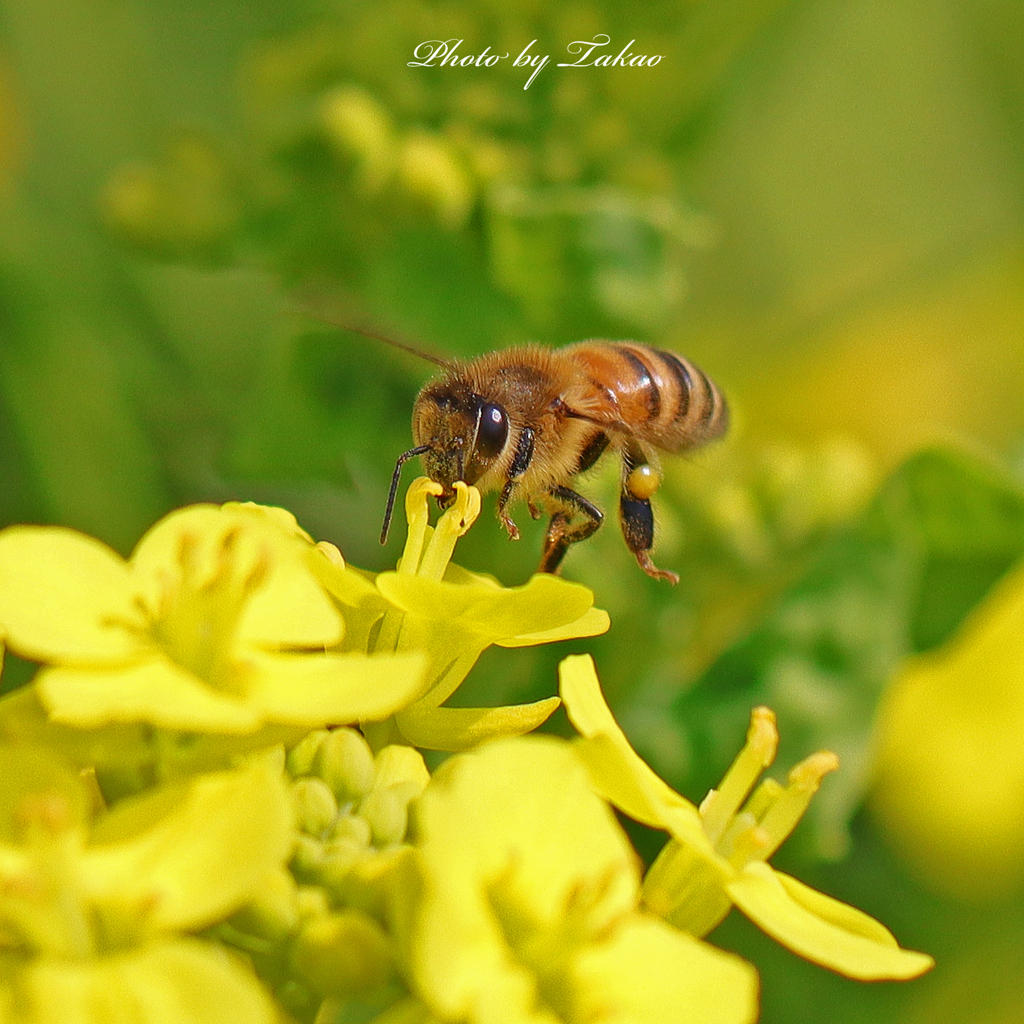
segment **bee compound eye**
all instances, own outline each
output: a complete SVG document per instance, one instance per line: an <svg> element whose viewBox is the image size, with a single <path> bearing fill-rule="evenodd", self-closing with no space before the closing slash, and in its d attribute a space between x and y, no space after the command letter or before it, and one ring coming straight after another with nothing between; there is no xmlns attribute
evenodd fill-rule
<svg viewBox="0 0 1024 1024"><path fill-rule="evenodd" d="M482 456L488 458L496 457L504 448L508 435L508 420L504 409L499 405L492 403L484 403L481 408L476 440L477 452Z"/></svg>

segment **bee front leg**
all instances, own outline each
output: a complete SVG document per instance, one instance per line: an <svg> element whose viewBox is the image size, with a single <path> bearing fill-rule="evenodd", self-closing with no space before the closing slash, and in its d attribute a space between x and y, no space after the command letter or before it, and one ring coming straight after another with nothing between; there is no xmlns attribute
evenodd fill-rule
<svg viewBox="0 0 1024 1024"><path fill-rule="evenodd" d="M538 572L556 573L569 546L590 537L600 526L603 520L603 513L596 506L573 490L563 486L552 488L549 497L553 503L561 507L553 514L546 534L544 549Z"/></svg>
<svg viewBox="0 0 1024 1024"><path fill-rule="evenodd" d="M498 501L498 517L512 540L518 540L520 535L518 528L507 512L507 506L517 483L529 467L533 457L535 432L531 427L524 427L517 440L516 447L505 484Z"/></svg>
<svg viewBox="0 0 1024 1024"><path fill-rule="evenodd" d="M672 572L660 569L653 564L650 554L654 539L654 517L650 497L660 480L652 477L653 470L645 463L633 464L632 460L627 459L624 468L624 476L620 497L620 514L622 531L626 544L633 553L644 572L655 579L665 579L674 585L678 583L680 577Z"/></svg>

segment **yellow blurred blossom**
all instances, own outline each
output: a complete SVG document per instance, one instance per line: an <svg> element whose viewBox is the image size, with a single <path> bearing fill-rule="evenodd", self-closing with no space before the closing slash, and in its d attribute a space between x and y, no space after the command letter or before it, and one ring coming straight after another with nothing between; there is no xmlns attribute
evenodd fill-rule
<svg viewBox="0 0 1024 1024"><path fill-rule="evenodd" d="M264 876L282 866L293 841L291 810L274 760L265 757L238 771L210 774L186 786L164 788L118 807L90 825L78 779L42 754L23 748L0 748L0 787L5 816L0 825L0 933L5 956L0 998L4 1018L30 1024L104 1024L129 1020L143 1024L226 1024L241 1017L256 1024L270 1024L278 1018L274 1005L250 971L215 944L181 934L206 927L254 897Z"/></svg>
<svg viewBox="0 0 1024 1024"><path fill-rule="evenodd" d="M739 1024L757 1019L757 975L750 965L674 928L641 909L637 858L608 806L590 788L586 771L566 742L548 737L524 737L497 741L448 761L435 775L416 808L423 885L411 929L409 958L415 989L439 1020L482 1024L499 1020L508 1024L581 1024L586 1021L656 1021L677 1024Z"/></svg>
<svg viewBox="0 0 1024 1024"><path fill-rule="evenodd" d="M876 731L877 755L872 809L895 845L920 876L936 889L967 899L996 899L1020 888L1024 880L1024 644L1024 565L1010 572L941 648L909 660L899 671L879 709Z"/></svg>
<svg viewBox="0 0 1024 1024"><path fill-rule="evenodd" d="M247 734L272 723L305 727L386 717L422 692L423 656L410 652L379 655L325 653L343 637L343 620L311 571L317 556L311 541L284 510L234 504L221 507L196 505L169 514L144 536L127 562L96 540L63 528L19 526L0 532L0 627L12 652L43 663L34 688L51 721L83 728L134 722L195 733Z"/></svg>

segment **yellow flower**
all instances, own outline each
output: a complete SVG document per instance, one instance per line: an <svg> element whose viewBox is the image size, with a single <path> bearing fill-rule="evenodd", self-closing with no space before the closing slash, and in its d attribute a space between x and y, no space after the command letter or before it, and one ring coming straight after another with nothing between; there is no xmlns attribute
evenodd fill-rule
<svg viewBox="0 0 1024 1024"><path fill-rule="evenodd" d="M268 757L237 771L211 774L187 786L169 787L118 807L90 827L85 809L87 799L76 777L30 748L0 748L0 789L5 816L0 821L0 933L5 954L0 1006L25 1024L100 1024L129 1019L145 1024L225 1024L238 1019L268 1024L278 1019L275 1007L249 970L225 956L217 945L184 935L220 920L255 896L265 876L281 868L293 842L291 810L279 770Z"/></svg>
<svg viewBox="0 0 1024 1024"><path fill-rule="evenodd" d="M907 661L900 669L879 709L875 746L877 751L871 808L897 848L921 877L938 890L971 900L996 900L1020 890L1024 877L1024 667L1024 565L1009 572L943 646Z"/></svg>
<svg viewBox="0 0 1024 1024"><path fill-rule="evenodd" d="M546 736L500 740L449 760L437 773L416 806L422 885L409 937L409 957L415 990L439 1020L486 1024L581 1024L592 1021L653 1021L677 1024L743 1024L757 1016L757 976L752 966L670 926L638 908L640 880L636 856L606 803L591 791L585 769L567 742Z"/></svg>
<svg viewBox="0 0 1024 1024"><path fill-rule="evenodd" d="M51 721L82 728L141 721L164 729L198 733L249 734L268 724L305 727L386 717L422 693L423 656L413 651L378 655L325 653L343 637L343 621L311 570L318 557L312 543L284 510L234 504L222 507L194 506L169 514L144 536L127 562L98 541L67 529L21 526L0 532L0 628L11 651L44 664L35 681L36 692Z"/></svg>
<svg viewBox="0 0 1024 1024"><path fill-rule="evenodd" d="M912 978L931 968L933 960L925 954L901 949L889 931L868 915L829 897L770 867L766 861L797 825L822 777L839 765L834 755L824 752L812 755L794 768L785 787L769 779L754 788L761 773L774 759L777 743L774 715L766 708L755 709L746 744L717 790L712 790L698 808L670 788L639 758L614 720L602 695L591 657L573 655L560 665L560 692L571 720L584 739L576 741L578 753L588 766L596 791L632 818L669 833L670 839L644 879L644 904L677 926L698 936L708 933L735 905L768 934L798 954L845 975L863 980Z"/></svg>
<svg viewBox="0 0 1024 1024"><path fill-rule="evenodd" d="M490 738L527 733L541 724L559 705L555 696L532 704L492 708L447 708L441 706L456 690L484 650L492 644L514 647L594 635L608 630L608 614L593 607L593 594L588 588L545 574L534 575L523 587L505 588L491 577L466 571L450 562L456 541L471 527L480 512L480 492L457 481L455 500L432 529L429 524L429 497L441 494L441 486L424 477L413 482L405 498L410 532L397 570L372 576L345 566L336 549L320 544L325 555L320 568L321 581L342 607L348 629L343 649L364 652L425 652L428 658L427 687L422 697L399 710L387 727L367 730L375 748L389 742L407 742L424 749L463 750Z"/></svg>

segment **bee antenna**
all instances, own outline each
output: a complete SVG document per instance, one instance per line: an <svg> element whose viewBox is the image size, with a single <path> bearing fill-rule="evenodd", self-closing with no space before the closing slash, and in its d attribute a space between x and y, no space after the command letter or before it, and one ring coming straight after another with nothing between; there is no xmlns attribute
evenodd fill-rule
<svg viewBox="0 0 1024 1024"><path fill-rule="evenodd" d="M446 369L451 369L454 365L451 361L441 358L412 345L367 328L337 319L319 310L306 306L300 312L331 327L342 330L347 330L367 338L378 341Z"/></svg>
<svg viewBox="0 0 1024 1024"><path fill-rule="evenodd" d="M386 544L388 536L402 467L405 462L430 450L430 445L422 445L413 448L400 455L396 463L390 487L380 539L381 546Z"/></svg>

